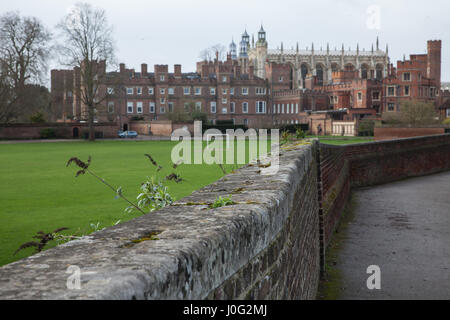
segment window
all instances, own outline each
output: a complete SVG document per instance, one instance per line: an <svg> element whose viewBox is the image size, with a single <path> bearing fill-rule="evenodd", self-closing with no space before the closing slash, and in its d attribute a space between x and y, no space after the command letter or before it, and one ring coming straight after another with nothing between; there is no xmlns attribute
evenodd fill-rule
<svg viewBox="0 0 450 320"><path fill-rule="evenodd" d="M225 114L227 113L227 108L225 107L226 108L222 108L222 113Z"/></svg>
<svg viewBox="0 0 450 320"><path fill-rule="evenodd" d="M154 102L150 102L149 105L149 112L151 113L155 113L155 104Z"/></svg>
<svg viewBox="0 0 450 320"><path fill-rule="evenodd" d="M107 93L109 94L113 94L114 93L114 89L110 87L107 88ZM71 91L70 94L71 96Z"/></svg>
<svg viewBox="0 0 450 320"><path fill-rule="evenodd" d="M409 96L410 94L410 86L405 86L404 89L404 94L405 96Z"/></svg>
<svg viewBox="0 0 450 320"><path fill-rule="evenodd" d="M235 102L231 102L230 105L230 113L235 113Z"/></svg>
<svg viewBox="0 0 450 320"><path fill-rule="evenodd" d="M195 95L201 95L201 87L196 87L195 90Z"/></svg>
<svg viewBox="0 0 450 320"><path fill-rule="evenodd" d="M133 113L133 102L127 102L127 113Z"/></svg>
<svg viewBox="0 0 450 320"><path fill-rule="evenodd" d="M234 95L234 88L230 88L230 95Z"/></svg>
<svg viewBox="0 0 450 320"><path fill-rule="evenodd" d="M160 98L160 104L165 104L165 98Z"/></svg>
<svg viewBox="0 0 450 320"><path fill-rule="evenodd" d="M132 95L133 93L133 88L128 88L126 89L127 95Z"/></svg>
<svg viewBox="0 0 450 320"><path fill-rule="evenodd" d="M172 102L168 102L168 110L169 112L173 112L174 103Z"/></svg>
<svg viewBox="0 0 450 320"><path fill-rule="evenodd" d="M387 96L395 96L395 86L389 86L387 89Z"/></svg>
<svg viewBox="0 0 450 320"><path fill-rule="evenodd" d="M244 113L248 113L248 104L247 102L243 102L242 105L242 112Z"/></svg>
<svg viewBox="0 0 450 320"><path fill-rule="evenodd" d="M154 93L154 88L153 87L149 87L148 89L148 93L149 95L153 95Z"/></svg>
<svg viewBox="0 0 450 320"><path fill-rule="evenodd" d="M137 102L136 106L137 110L137 113L143 113L143 103L141 102Z"/></svg>
<svg viewBox="0 0 450 320"><path fill-rule="evenodd" d="M284 110L284 104L282 104L281 108L282 106L281 111L281 113L284 114L285 113Z"/></svg>
<svg viewBox="0 0 450 320"><path fill-rule="evenodd" d="M160 111L161 115L163 113L165 113L165 107L160 107Z"/></svg>
<svg viewBox="0 0 450 320"><path fill-rule="evenodd" d="M362 92L358 92L358 101L361 101L362 99Z"/></svg>
<svg viewBox="0 0 450 320"><path fill-rule="evenodd" d="M430 87L430 97L434 97L435 95L435 88L434 87Z"/></svg>
<svg viewBox="0 0 450 320"><path fill-rule="evenodd" d="M450 118L450 108L446 109L446 117L449 118Z"/></svg>
<svg viewBox="0 0 450 320"><path fill-rule="evenodd" d="M295 106L295 113L297 114L299 112L298 105L297 103Z"/></svg>
<svg viewBox="0 0 450 320"><path fill-rule="evenodd" d="M215 88L211 87L210 90L210 95L215 95L216 93L216 92Z"/></svg>
<svg viewBox="0 0 450 320"><path fill-rule="evenodd" d="M174 88L168 88L168 94L170 95L174 95Z"/></svg>
<svg viewBox="0 0 450 320"><path fill-rule="evenodd" d="M248 95L248 88L247 87L243 87L242 90L242 95Z"/></svg>
<svg viewBox="0 0 450 320"><path fill-rule="evenodd" d="M373 100L378 101L380 100L380 92L376 91L375 90L372 94L372 96Z"/></svg>
<svg viewBox="0 0 450 320"><path fill-rule="evenodd" d="M210 109L211 113L216 113L216 102L212 101L211 103L210 101Z"/></svg>
<svg viewBox="0 0 450 320"><path fill-rule="evenodd" d="M164 81L165 80L165 76L164 75L160 75L160 81Z"/></svg>
<svg viewBox="0 0 450 320"><path fill-rule="evenodd" d="M67 97L72 97L72 91L68 91L67 93ZM112 91L112 93L113 93L113 92Z"/></svg>
<svg viewBox="0 0 450 320"><path fill-rule="evenodd" d="M395 111L395 104L393 103L388 103L388 111Z"/></svg>
<svg viewBox="0 0 450 320"><path fill-rule="evenodd" d="M189 95L190 93L190 88L188 87L184 87L183 90L184 95Z"/></svg>
<svg viewBox="0 0 450 320"><path fill-rule="evenodd" d="M277 112L279 115L280 113L281 108L280 110L281 107L279 103L277 106L278 111L277 109Z"/></svg>
<svg viewBox="0 0 450 320"><path fill-rule="evenodd" d="M403 81L411 81L411 75L408 71L408 73L403 73Z"/></svg>
<svg viewBox="0 0 450 320"><path fill-rule="evenodd" d="M279 78L279 82L283 82L283 76L280 76Z"/></svg>
<svg viewBox="0 0 450 320"><path fill-rule="evenodd" d="M227 102L227 98L222 98L222 104L226 104Z"/></svg>
<svg viewBox="0 0 450 320"><path fill-rule="evenodd" d="M222 94L225 95L227 94L227 89L225 88L222 89Z"/></svg>
<svg viewBox="0 0 450 320"><path fill-rule="evenodd" d="M243 123L244 125L248 125L248 119L243 119Z"/></svg>
<svg viewBox="0 0 450 320"><path fill-rule="evenodd" d="M165 94L165 88L161 88L160 90L160 94L163 95Z"/></svg>
<svg viewBox="0 0 450 320"><path fill-rule="evenodd" d="M256 90L256 94L258 95L262 95L266 94L266 88L257 87Z"/></svg>
<svg viewBox="0 0 450 320"><path fill-rule="evenodd" d="M114 111L114 102L108 102L108 113L113 113Z"/></svg>
<svg viewBox="0 0 450 320"><path fill-rule="evenodd" d="M291 112L293 115L294 111L294 104L291 104Z"/></svg>
<svg viewBox="0 0 450 320"><path fill-rule="evenodd" d="M195 107L197 111L201 111L201 102L196 102L195 105Z"/></svg>
<svg viewBox="0 0 450 320"><path fill-rule="evenodd" d="M227 77L225 76L222 77L222 82L227 82Z"/></svg>
<svg viewBox="0 0 450 320"><path fill-rule="evenodd" d="M264 101L257 101L256 104L256 112L259 113L266 113L266 102Z"/></svg>
<svg viewBox="0 0 450 320"><path fill-rule="evenodd" d="M137 94L140 95L142 94L142 88L141 87L137 87L136 90L137 90Z"/></svg>
<svg viewBox="0 0 450 320"><path fill-rule="evenodd" d="M185 102L184 105L184 109L185 113L189 113L190 109L190 104L187 102Z"/></svg>

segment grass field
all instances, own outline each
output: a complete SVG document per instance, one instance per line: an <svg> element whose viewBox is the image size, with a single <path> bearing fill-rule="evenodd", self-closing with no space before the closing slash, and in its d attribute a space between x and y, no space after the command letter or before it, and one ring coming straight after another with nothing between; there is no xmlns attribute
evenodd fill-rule
<svg viewBox="0 0 450 320"><path fill-rule="evenodd" d="M320 136L319 139L321 143L335 145L343 145L350 144L363 143L372 142L374 141L373 137L345 137L325 136ZM316 136L308 136L311 138L316 138Z"/></svg>
<svg viewBox="0 0 450 320"><path fill-rule="evenodd" d="M172 172L170 157L172 148L177 142L163 141L98 141L94 143L80 142L30 143L0 144L0 265L12 262L34 253L34 247L20 251L16 256L12 255L22 243L34 240L32 236L39 231L50 232L59 227L69 227L69 234L77 232L88 234L94 230L89 225L99 223L99 227L107 227L119 220L126 221L139 216L139 211L132 214L123 211L129 205L121 199L114 199L116 194L88 174L75 178L75 173L80 169L73 164L69 167L65 166L69 158L78 157L85 162L92 155L91 170L114 186L121 186L126 197L134 202L139 192L139 185L149 177L154 176L162 179ZM222 176L223 172L218 165L181 165L176 171L185 180L179 184L172 181L165 182L170 192L176 199L180 199L196 190L217 180ZM322 143L343 144L365 142L367 139L347 139L326 137ZM156 174L156 169L143 154L150 154L164 168ZM228 173L233 167L224 165ZM54 241L45 248L49 248L55 245Z"/></svg>
<svg viewBox="0 0 450 320"><path fill-rule="evenodd" d="M115 193L88 174L75 178L75 173L80 169L73 164L66 168L67 159L76 156L85 162L90 154L92 158L90 169L116 187L122 186L124 196L135 202L139 187L148 175L163 178L174 171L171 167L170 157L172 147L177 143L168 141L98 141L94 143L83 142L1 144L0 150L0 266L19 259L34 253L34 248L25 249L13 256L16 249L24 242L33 241L32 236L38 231L50 232L59 227L68 227L72 233L80 228L84 233L88 233L90 224L99 222L101 227L109 226L118 220L125 221L140 216L139 211L133 214L123 213L128 204L121 199L114 199ZM194 191L217 180L224 174L218 165L182 165L175 170L185 180L179 184L169 180L166 184L172 196L179 199L190 194ZM149 154L164 168L156 174L156 169L143 154ZM227 172L231 171L231 166L225 166Z"/></svg>

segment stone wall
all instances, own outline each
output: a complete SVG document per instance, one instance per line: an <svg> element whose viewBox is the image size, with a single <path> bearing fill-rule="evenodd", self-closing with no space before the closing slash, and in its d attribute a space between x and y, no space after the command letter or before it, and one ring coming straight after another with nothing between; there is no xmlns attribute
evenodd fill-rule
<svg viewBox="0 0 450 320"><path fill-rule="evenodd" d="M161 210L95 233L80 240L70 242L2 267L0 271L0 299L315 299L319 278L319 242L317 161L316 156L318 145L315 141L310 144L289 150L281 150L280 167L276 175L261 175L261 169L255 164L246 166L168 207ZM81 289L69 290L66 285L69 276L67 272L69 266L79 266L81 273ZM205 203L211 203L219 196L231 195L236 204L211 210ZM157 232L157 239L149 241L149 235ZM271 159L262 159L262 164Z"/></svg>

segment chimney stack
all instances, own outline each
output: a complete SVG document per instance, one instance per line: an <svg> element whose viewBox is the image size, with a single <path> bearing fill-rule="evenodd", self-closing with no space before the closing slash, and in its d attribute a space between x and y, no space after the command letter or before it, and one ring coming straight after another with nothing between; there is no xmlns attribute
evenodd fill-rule
<svg viewBox="0 0 450 320"><path fill-rule="evenodd" d="M147 72L147 64L143 63L142 65L141 63L141 76L143 77L147 77L148 73Z"/></svg>
<svg viewBox="0 0 450 320"><path fill-rule="evenodd" d="M181 78L182 75L181 66L180 64L175 64L174 67L174 74L175 78Z"/></svg>

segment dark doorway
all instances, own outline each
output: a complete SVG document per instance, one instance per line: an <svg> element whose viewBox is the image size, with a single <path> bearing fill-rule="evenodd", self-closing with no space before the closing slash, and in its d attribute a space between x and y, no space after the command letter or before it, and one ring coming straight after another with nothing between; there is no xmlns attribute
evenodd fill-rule
<svg viewBox="0 0 450 320"><path fill-rule="evenodd" d="M124 124L123 127L123 131L128 131L128 124Z"/></svg>
<svg viewBox="0 0 450 320"><path fill-rule="evenodd" d="M79 138L79 129L78 127L74 127L73 130L73 138Z"/></svg>

